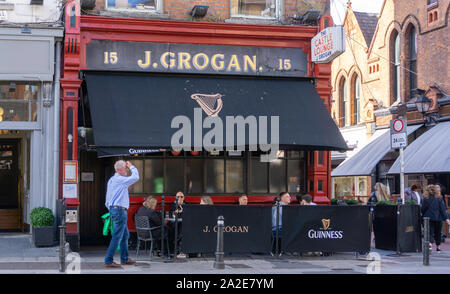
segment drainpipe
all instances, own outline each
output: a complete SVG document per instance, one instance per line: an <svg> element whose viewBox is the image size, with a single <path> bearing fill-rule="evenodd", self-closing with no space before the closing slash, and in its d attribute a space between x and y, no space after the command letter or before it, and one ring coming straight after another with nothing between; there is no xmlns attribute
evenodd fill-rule
<svg viewBox="0 0 450 294"><path fill-rule="evenodd" d="M55 197L54 201L53 206L56 207L56 203L58 199L59 177L59 151L60 113L60 77L61 55L61 40L56 40L56 54L55 71L54 94L54 120L53 125L54 129L53 148L53 191L52 195Z"/></svg>

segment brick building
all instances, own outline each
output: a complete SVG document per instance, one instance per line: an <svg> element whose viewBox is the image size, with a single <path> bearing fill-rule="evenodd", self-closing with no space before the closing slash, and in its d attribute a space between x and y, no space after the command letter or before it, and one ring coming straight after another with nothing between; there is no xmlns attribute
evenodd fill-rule
<svg viewBox="0 0 450 294"><path fill-rule="evenodd" d="M311 39L322 29L332 24L332 18L325 13L329 11L329 1L291 1L287 0L235 1L154 1L110 0L106 2L82 1L80 6L75 1L67 2L65 20L66 29L62 85L61 152L61 165L74 162L79 166L78 195L65 197L68 209L79 213L67 226L68 238L74 249L80 244L102 242L100 215L106 211L104 204L106 180L114 173L112 166L118 158L130 159L143 177L130 190L129 229L134 230L133 216L146 196L165 197L167 210L177 191L184 191L187 202L198 203L201 195L213 196L214 203L237 203L237 196L242 193L249 194L249 203L270 204L281 191L297 194L310 193L318 204L329 204L330 150L345 150L347 147L329 114L331 103L330 64L312 64L311 59ZM172 133L170 119L183 113L195 122L191 108L199 105L208 116L266 116L276 109L280 118L280 151L275 162L260 162L259 156L264 154L263 150L235 152L196 149L200 145L190 146L191 150L175 151L168 136ZM71 184L66 179L61 176L61 188ZM110 134L103 137L111 142L101 142L103 130ZM134 101L119 106L123 99ZM125 128L114 124L122 120ZM291 104L279 108L291 99ZM201 5L208 6L207 14ZM285 138L295 136L288 143ZM284 118L295 120L289 123Z"/></svg>
<svg viewBox="0 0 450 294"><path fill-rule="evenodd" d="M417 126L425 121L422 114L418 112L415 103L419 97L416 88L432 101L426 118L431 124L446 120L450 113L450 105L448 105L449 80L448 65L448 37L449 33L448 20L450 1L397 1L385 0L378 16L378 20L372 38L368 38L364 34L372 24L374 17L367 14L353 12L349 2L344 26L347 32L347 52L335 60L332 65L333 97L332 115L340 125L344 137L352 138L360 138L356 149L346 157L341 154L336 154L336 160L347 159L347 165L352 163L349 159L371 143L379 136L388 131L390 120L400 115L398 105L406 105L405 115L408 120L408 126ZM355 195L355 187L359 178L367 178L366 195L371 191L374 181L379 181L389 184L392 193L399 193L399 175L389 172L399 153L391 150L380 157L371 171L363 174L359 171L344 171L342 163L332 174L334 182L342 182L340 194ZM439 180L449 185L448 177L441 173L431 174L425 175L407 175L405 183L408 186L414 183L424 184ZM359 108L353 107L355 86L350 85L343 89L342 84L343 79L352 79L352 68L361 75L360 100ZM429 123L425 126L411 131L409 137L409 144L429 129ZM357 124L352 115L362 118ZM347 108L342 108L348 100ZM354 109L360 109L357 114ZM357 133L358 125L361 130ZM358 16L365 15L364 19ZM355 145L352 141L348 144Z"/></svg>

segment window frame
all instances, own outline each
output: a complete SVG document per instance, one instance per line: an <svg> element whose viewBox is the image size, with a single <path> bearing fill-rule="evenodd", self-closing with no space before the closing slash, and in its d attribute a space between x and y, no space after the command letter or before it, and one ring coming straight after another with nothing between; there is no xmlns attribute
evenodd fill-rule
<svg viewBox="0 0 450 294"><path fill-rule="evenodd" d="M408 40L407 57L408 55L408 67L409 73L408 71L409 87L409 94L411 98L412 96L412 90L418 86L417 81L418 83L417 74L417 31L414 25L412 24L411 24L407 32ZM413 44L415 46L412 46L412 42Z"/></svg>
<svg viewBox="0 0 450 294"><path fill-rule="evenodd" d="M234 14L232 12L232 7L231 0L230 1L230 18L242 18L260 20L279 20L282 15L282 14L281 10L284 5L284 0L275 0L275 16L262 16L254 15L238 14L240 13ZM238 6L240 1L242 0L238 0Z"/></svg>
<svg viewBox="0 0 450 294"><path fill-rule="evenodd" d="M164 9L164 0L154 0L155 2L155 6L153 9L147 8L148 9L128 8L124 8L108 7L108 0L105 0L104 8L106 11L119 12L133 12L152 13L157 13L162 14Z"/></svg>

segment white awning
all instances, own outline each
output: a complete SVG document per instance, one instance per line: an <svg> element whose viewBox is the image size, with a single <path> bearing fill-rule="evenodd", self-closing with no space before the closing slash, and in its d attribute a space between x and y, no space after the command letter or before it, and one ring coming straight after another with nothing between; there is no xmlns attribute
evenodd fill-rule
<svg viewBox="0 0 450 294"><path fill-rule="evenodd" d="M390 144L390 133L389 129L385 129L382 134L369 143L357 153L350 158L343 162L335 169L331 173L331 177L359 176L370 175L377 164L391 149ZM410 135L423 125L407 126L407 134Z"/></svg>
<svg viewBox="0 0 450 294"><path fill-rule="evenodd" d="M404 173L409 174L442 173L450 173L450 122L441 122L423 134L408 146L406 148L404 152ZM400 161L398 157L388 172L388 174L400 174Z"/></svg>

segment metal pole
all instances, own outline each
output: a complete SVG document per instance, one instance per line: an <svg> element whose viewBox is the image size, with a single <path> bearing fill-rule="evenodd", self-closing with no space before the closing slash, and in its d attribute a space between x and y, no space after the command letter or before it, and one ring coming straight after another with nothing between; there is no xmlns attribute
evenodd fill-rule
<svg viewBox="0 0 450 294"><path fill-rule="evenodd" d="M178 258L177 257L178 251L178 215L179 203L178 205L179 196L176 196L176 204L175 209L176 207L174 214L175 220L174 224L175 228L175 238L174 243L175 241L174 248L174 259Z"/></svg>
<svg viewBox="0 0 450 294"><path fill-rule="evenodd" d="M429 235L430 237L429 230L430 229L429 224L430 218L428 217L424 217L423 219L424 223L424 227L423 246L423 265L428 266L429 266L429 256L430 252L429 247Z"/></svg>
<svg viewBox="0 0 450 294"><path fill-rule="evenodd" d="M279 217L280 205L280 201L277 197L276 206L276 237L275 242L276 240L275 254L278 255L279 249L278 243L279 241Z"/></svg>
<svg viewBox="0 0 450 294"><path fill-rule="evenodd" d="M162 201L161 216L162 220L161 227L161 249L163 256L164 254L164 236L165 230L164 226L165 216L165 205L164 196L161 196Z"/></svg>
<svg viewBox="0 0 450 294"><path fill-rule="evenodd" d="M60 226L59 225L60 233L60 239L59 258L60 264L59 271L61 272L65 272L66 267L65 266L65 226L64 224Z"/></svg>
<svg viewBox="0 0 450 294"><path fill-rule="evenodd" d="M402 146L400 149L400 193L402 201L402 204L406 203L405 202L405 196L404 177L404 149Z"/></svg>
<svg viewBox="0 0 450 294"><path fill-rule="evenodd" d="M225 269L224 258L224 249L223 251L224 245L223 229L224 227L224 218L223 216L219 216L217 222L217 228L218 226L217 235L217 241L216 254L215 252L216 258L214 264L214 268L217 269Z"/></svg>

